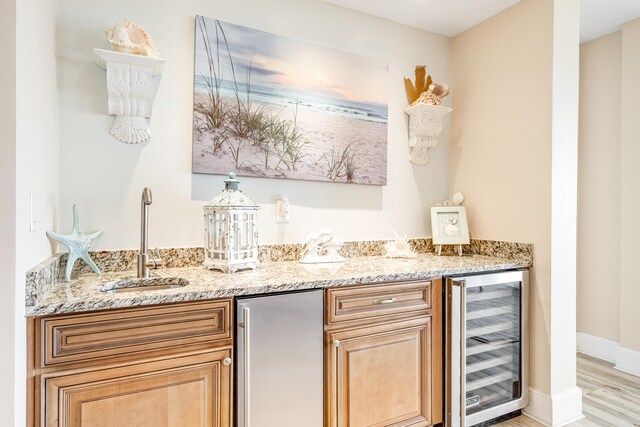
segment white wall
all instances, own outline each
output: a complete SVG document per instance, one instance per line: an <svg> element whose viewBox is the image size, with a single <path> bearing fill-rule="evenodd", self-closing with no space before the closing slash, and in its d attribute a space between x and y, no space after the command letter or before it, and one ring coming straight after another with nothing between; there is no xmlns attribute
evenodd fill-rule
<svg viewBox="0 0 640 427"><path fill-rule="evenodd" d="M576 383L576 285L578 162L579 77L580 0L554 0L553 35L552 137L551 142L552 157L551 254L551 352L550 393L553 399L563 400L557 406L554 401L553 423L561 423L582 415L581 392ZM564 400L566 395L571 395L570 402Z"/></svg>
<svg viewBox="0 0 640 427"><path fill-rule="evenodd" d="M620 222L615 220L618 215L610 211L619 209L620 201L622 55L622 32L616 32L581 45L580 94L580 115L578 257L577 307L578 311L577 328L579 332L619 342L620 277ZM606 81L606 90L599 89Z"/></svg>
<svg viewBox="0 0 640 427"><path fill-rule="evenodd" d="M16 209L15 234L16 238L15 317L15 390L14 394L15 426L24 425L26 394L26 322L24 318L25 284L25 271L49 256L51 252L51 246L45 235L46 230L56 229L58 198L58 119L56 37L57 0L20 0L17 4L16 103ZM30 232L30 193L35 200L36 232Z"/></svg>
<svg viewBox="0 0 640 427"><path fill-rule="evenodd" d="M528 413L551 425L557 425L581 415L581 394L575 383L575 261L578 99L578 66L579 4L577 0L525 0L455 37L452 54L452 77L453 97L451 186L465 194L474 237L534 243L535 264L530 277L530 366L532 394Z"/></svg>
<svg viewBox="0 0 640 427"><path fill-rule="evenodd" d="M5 0L0 3L0 50L3 54L3 63L0 67L0 144L0 220L0 269L3 279L3 296L0 300L0 342L11 343L15 341L15 320L16 316L15 291L15 187L15 166L16 128L15 123L16 113L15 109L16 93L15 81L16 77L16 19L15 0ZM0 353L0 419L0 425L10 426L14 421L15 410L14 405L16 401L14 388L15 354L11 346L6 346Z"/></svg>
<svg viewBox="0 0 640 427"><path fill-rule="evenodd" d="M241 189L262 206L260 222L262 243L302 241L311 231L323 226L332 228L342 240L392 238L390 228L412 237L431 235L427 208L449 196L449 125L445 127L428 167L413 167L408 161L407 130L403 109L407 104L402 78L411 75L416 64L426 64L430 73L438 80L448 82L450 75L450 39L313 0L229 1L196 0L165 2L160 7L154 0L115 0L108 3L96 0L66 0L60 4L60 228L65 232L71 225L71 205L78 202L86 229L102 228L105 232L94 248L101 249L135 248L138 244L139 226L139 201L142 188L148 185L154 192L154 203L151 209L151 246L200 246L202 242L201 208L222 188L222 176L191 175L191 141L194 16L198 14L335 48L389 61L389 95L388 185L384 187L250 178L241 178ZM153 137L149 144L132 146L121 143L108 134L112 119L107 113L105 72L94 64L92 48L106 46L103 30L124 18L135 20L147 29L167 62L155 103L151 126ZM291 224L276 226L273 194L288 193L291 204Z"/></svg>

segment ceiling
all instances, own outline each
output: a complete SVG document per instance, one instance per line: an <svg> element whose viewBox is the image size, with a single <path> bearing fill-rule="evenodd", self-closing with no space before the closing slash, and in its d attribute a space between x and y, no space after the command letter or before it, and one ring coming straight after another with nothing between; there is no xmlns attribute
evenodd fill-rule
<svg viewBox="0 0 640 427"><path fill-rule="evenodd" d="M623 23L631 20L640 17L640 0L581 0L581 42L585 42L621 29Z"/></svg>
<svg viewBox="0 0 640 427"><path fill-rule="evenodd" d="M521 0L337 0L323 0L326 2L418 28L452 37L514 5ZM640 0L581 0L581 43L621 29L622 23L640 17Z"/></svg>

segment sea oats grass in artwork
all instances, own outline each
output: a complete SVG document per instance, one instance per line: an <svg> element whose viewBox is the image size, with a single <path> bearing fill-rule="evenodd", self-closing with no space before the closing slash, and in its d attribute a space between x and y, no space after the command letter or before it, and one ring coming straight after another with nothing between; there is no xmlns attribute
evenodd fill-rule
<svg viewBox="0 0 640 427"><path fill-rule="evenodd" d="M238 176L247 176L382 185L387 185L387 110L388 65L384 62L204 17L197 15L195 25L195 43L192 172L197 173L224 174L234 170Z"/></svg>

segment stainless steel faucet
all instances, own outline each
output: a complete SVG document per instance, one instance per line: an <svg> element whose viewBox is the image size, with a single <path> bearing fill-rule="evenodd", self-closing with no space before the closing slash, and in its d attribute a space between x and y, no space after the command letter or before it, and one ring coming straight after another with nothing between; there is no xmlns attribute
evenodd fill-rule
<svg viewBox="0 0 640 427"><path fill-rule="evenodd" d="M152 195L151 190L147 187L145 187L142 193L141 204L141 239L140 250L138 255L137 270L137 278L149 278L149 268L153 267L154 269L163 265L163 261L161 259L157 250L155 253L155 258L150 258L148 251L148 229L149 207L152 203Z"/></svg>

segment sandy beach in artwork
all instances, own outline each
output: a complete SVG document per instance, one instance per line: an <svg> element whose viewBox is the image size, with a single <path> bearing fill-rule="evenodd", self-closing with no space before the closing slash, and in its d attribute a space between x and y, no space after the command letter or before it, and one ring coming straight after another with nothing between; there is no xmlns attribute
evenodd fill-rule
<svg viewBox="0 0 640 427"><path fill-rule="evenodd" d="M382 61L292 39L213 19L196 16L193 123L193 173L223 174L232 171L241 176L249 176L380 185L386 185L387 141L387 87L388 65Z"/></svg>
<svg viewBox="0 0 640 427"><path fill-rule="evenodd" d="M284 121L295 122L304 140L308 142L302 149L301 157L294 167L275 147L266 154L264 147L248 139L230 138L216 150L214 150L213 133L205 127L197 125L205 120L201 113L194 112L193 173L221 173L221 171L234 171L241 176L259 176L268 177L384 185L386 181L387 141L387 123L375 122L315 111L311 108L302 104L286 106L256 103L252 107L268 112ZM206 104L207 98L205 94L196 94L194 104ZM347 147L351 165L339 164ZM232 151L236 149L240 146L237 168ZM232 105L234 100L225 98L224 102Z"/></svg>

